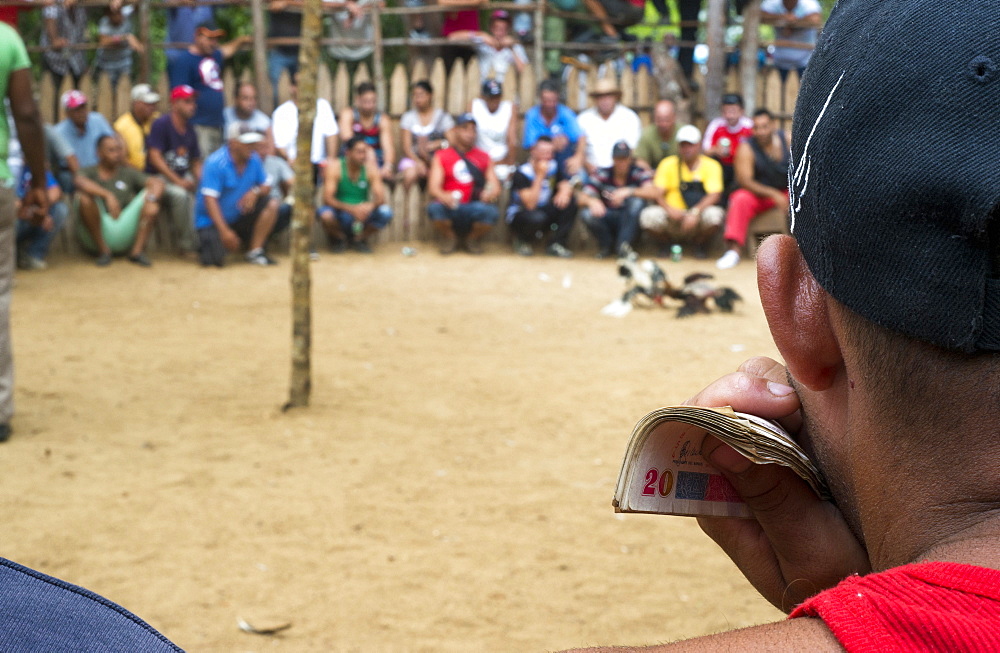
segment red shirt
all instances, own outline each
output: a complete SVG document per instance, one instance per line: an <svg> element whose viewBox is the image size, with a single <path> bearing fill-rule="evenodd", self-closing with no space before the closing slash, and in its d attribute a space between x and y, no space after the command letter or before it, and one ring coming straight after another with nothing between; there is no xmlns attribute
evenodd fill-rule
<svg viewBox="0 0 1000 653"><path fill-rule="evenodd" d="M850 652L870 652L874 653L932 651L1000 651L1000 571L976 566L944 562L927 562L907 565L868 575L848 577L837 585L806 600L790 614L789 618L808 616L821 618L843 647Z"/></svg>
<svg viewBox="0 0 1000 653"><path fill-rule="evenodd" d="M444 176L442 188L445 192L458 191L462 193L462 203L470 202L473 186L473 179L466 164L459 155L453 146L443 150L438 150L435 155L442 165ZM485 174L490 164L490 158L487 152L474 148L465 153L465 157Z"/></svg>

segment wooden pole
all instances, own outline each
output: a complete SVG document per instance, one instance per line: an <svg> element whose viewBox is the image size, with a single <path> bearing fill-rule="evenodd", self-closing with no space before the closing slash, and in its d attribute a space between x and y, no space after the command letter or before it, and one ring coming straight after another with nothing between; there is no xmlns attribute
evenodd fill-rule
<svg viewBox="0 0 1000 653"><path fill-rule="evenodd" d="M150 77L151 69L150 60L152 47L150 33L150 16L148 0L139 0L137 8L138 24L138 34L141 43L145 45L143 51L139 56L139 68L140 82L150 84Z"/></svg>
<svg viewBox="0 0 1000 653"><path fill-rule="evenodd" d="M371 7L373 26L373 43L374 47L372 60L373 66L374 83L377 91L377 106L379 112L385 112L387 104L387 92L385 79L382 24L381 19L380 3L373 3ZM346 139L347 135L340 136Z"/></svg>
<svg viewBox="0 0 1000 653"><path fill-rule="evenodd" d="M264 0L251 0L251 13L253 32L253 53L254 83L258 91L258 101L260 109L269 116L273 110L273 89L271 93L263 92L263 89L270 88L267 67L267 36L264 13Z"/></svg>
<svg viewBox="0 0 1000 653"><path fill-rule="evenodd" d="M744 100L746 115L752 115L756 108L757 94L760 11L760 0L750 0L743 8L743 34L740 61L740 70L741 90Z"/></svg>
<svg viewBox="0 0 1000 653"><path fill-rule="evenodd" d="M725 48L725 25L728 6L727 0L708 0L707 41L709 49L708 69L705 84L705 121L710 121L720 114L720 104L723 91L726 53Z"/></svg>
<svg viewBox="0 0 1000 653"><path fill-rule="evenodd" d="M533 49L533 65L536 84L547 78L545 62L545 51L543 45L544 30L545 8L548 0L535 0L534 20L533 29L534 38ZM530 106L532 103L530 98L522 98L522 107ZM532 89L533 94L536 89Z"/></svg>
<svg viewBox="0 0 1000 653"><path fill-rule="evenodd" d="M291 228L292 286L292 364L289 400L284 409L308 406L311 389L311 307L310 238L313 216L315 191L311 158L311 140L317 100L317 77L322 21L321 0L305 0L303 7L301 42L299 57L298 92L297 102L299 119L295 168L295 203Z"/></svg>

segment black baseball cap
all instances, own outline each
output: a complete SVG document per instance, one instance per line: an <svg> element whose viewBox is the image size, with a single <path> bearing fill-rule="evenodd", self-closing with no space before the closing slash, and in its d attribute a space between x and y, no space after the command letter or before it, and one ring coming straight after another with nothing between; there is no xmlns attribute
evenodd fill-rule
<svg viewBox="0 0 1000 653"><path fill-rule="evenodd" d="M476 124L476 120L472 113L467 112L457 116L455 119L455 126L461 126L469 123Z"/></svg>
<svg viewBox="0 0 1000 653"><path fill-rule="evenodd" d="M632 152L631 148L626 141L620 140L613 145L612 152L612 158L627 158L631 156Z"/></svg>
<svg viewBox="0 0 1000 653"><path fill-rule="evenodd" d="M815 279L831 296L873 323L946 349L963 352L1000 351L1000 167L997 163L997 127L1000 123L1000 43L995 34L1000 21L1000 2L970 2L959 0L840 0L831 14L806 71L794 114L792 160L789 172L792 232Z"/></svg>
<svg viewBox="0 0 1000 653"><path fill-rule="evenodd" d="M730 93L722 96L721 105L737 105L744 108L744 102L742 96L738 94L734 93Z"/></svg>
<svg viewBox="0 0 1000 653"><path fill-rule="evenodd" d="M481 88L482 94L485 97L498 97L502 95L502 85L495 79L490 78L484 81Z"/></svg>

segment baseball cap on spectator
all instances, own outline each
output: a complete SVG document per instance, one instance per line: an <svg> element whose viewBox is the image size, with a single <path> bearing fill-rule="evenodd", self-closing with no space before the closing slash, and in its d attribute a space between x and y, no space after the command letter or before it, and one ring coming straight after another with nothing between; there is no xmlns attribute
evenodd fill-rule
<svg viewBox="0 0 1000 653"><path fill-rule="evenodd" d="M742 108L744 105L743 98L739 94L733 93L723 95L721 103L723 105L737 105Z"/></svg>
<svg viewBox="0 0 1000 653"><path fill-rule="evenodd" d="M1000 170L996 158L996 127L1000 122L1000 53L997 49L996 26L1000 24L1000 2L882 0L878 2L840 2L829 17L805 75L794 113L791 163L789 168L791 231L814 278L828 294L873 324L953 352L1000 352ZM961 38L941 39L956 15L961 15Z"/></svg>
<svg viewBox="0 0 1000 653"><path fill-rule="evenodd" d="M212 20L208 20L199 24L196 29L196 34L203 34L210 37L217 38L224 36L225 31L218 27L216 23Z"/></svg>
<svg viewBox="0 0 1000 653"><path fill-rule="evenodd" d="M502 95L502 85L496 80L491 78L484 81L482 85L482 95L486 97L498 97Z"/></svg>
<svg viewBox="0 0 1000 653"><path fill-rule="evenodd" d="M63 104L66 109L74 109L85 105L88 103L88 99L86 95L80 91L74 89L64 93L61 99Z"/></svg>
<svg viewBox="0 0 1000 653"><path fill-rule="evenodd" d="M510 14L505 10L499 9L492 12L490 19L493 20L501 20L510 21Z"/></svg>
<svg viewBox="0 0 1000 653"><path fill-rule="evenodd" d="M632 153L632 150L626 141L620 140L613 145L612 152L612 157L617 159L630 157Z"/></svg>
<svg viewBox="0 0 1000 653"><path fill-rule="evenodd" d="M469 123L476 124L476 120L472 113L466 112L456 117L455 122L455 126L461 126Z"/></svg>
<svg viewBox="0 0 1000 653"><path fill-rule="evenodd" d="M173 88L171 92L170 98L172 102L178 100L196 98L197 93L190 85L178 85Z"/></svg>
<svg viewBox="0 0 1000 653"><path fill-rule="evenodd" d="M685 125L678 130L675 139L677 143L701 143L702 135L699 129L693 125Z"/></svg>
<svg viewBox="0 0 1000 653"><path fill-rule="evenodd" d="M227 140L236 140L241 143L246 144L252 144L260 142L264 140L264 136L261 132L254 130L251 126L244 122L240 121L234 121L228 126L226 134Z"/></svg>
<svg viewBox="0 0 1000 653"><path fill-rule="evenodd" d="M131 95L131 100L149 104L157 104L161 99L159 94L152 90L151 86L147 84L138 84L132 88Z"/></svg>

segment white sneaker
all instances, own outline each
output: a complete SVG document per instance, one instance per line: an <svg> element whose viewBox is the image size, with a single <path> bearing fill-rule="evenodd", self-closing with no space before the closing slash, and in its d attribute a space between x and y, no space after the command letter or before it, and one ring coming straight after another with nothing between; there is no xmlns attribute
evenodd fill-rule
<svg viewBox="0 0 1000 653"><path fill-rule="evenodd" d="M716 262L716 267L721 270L730 269L736 266L740 262L741 258L737 250L729 250L721 257Z"/></svg>

